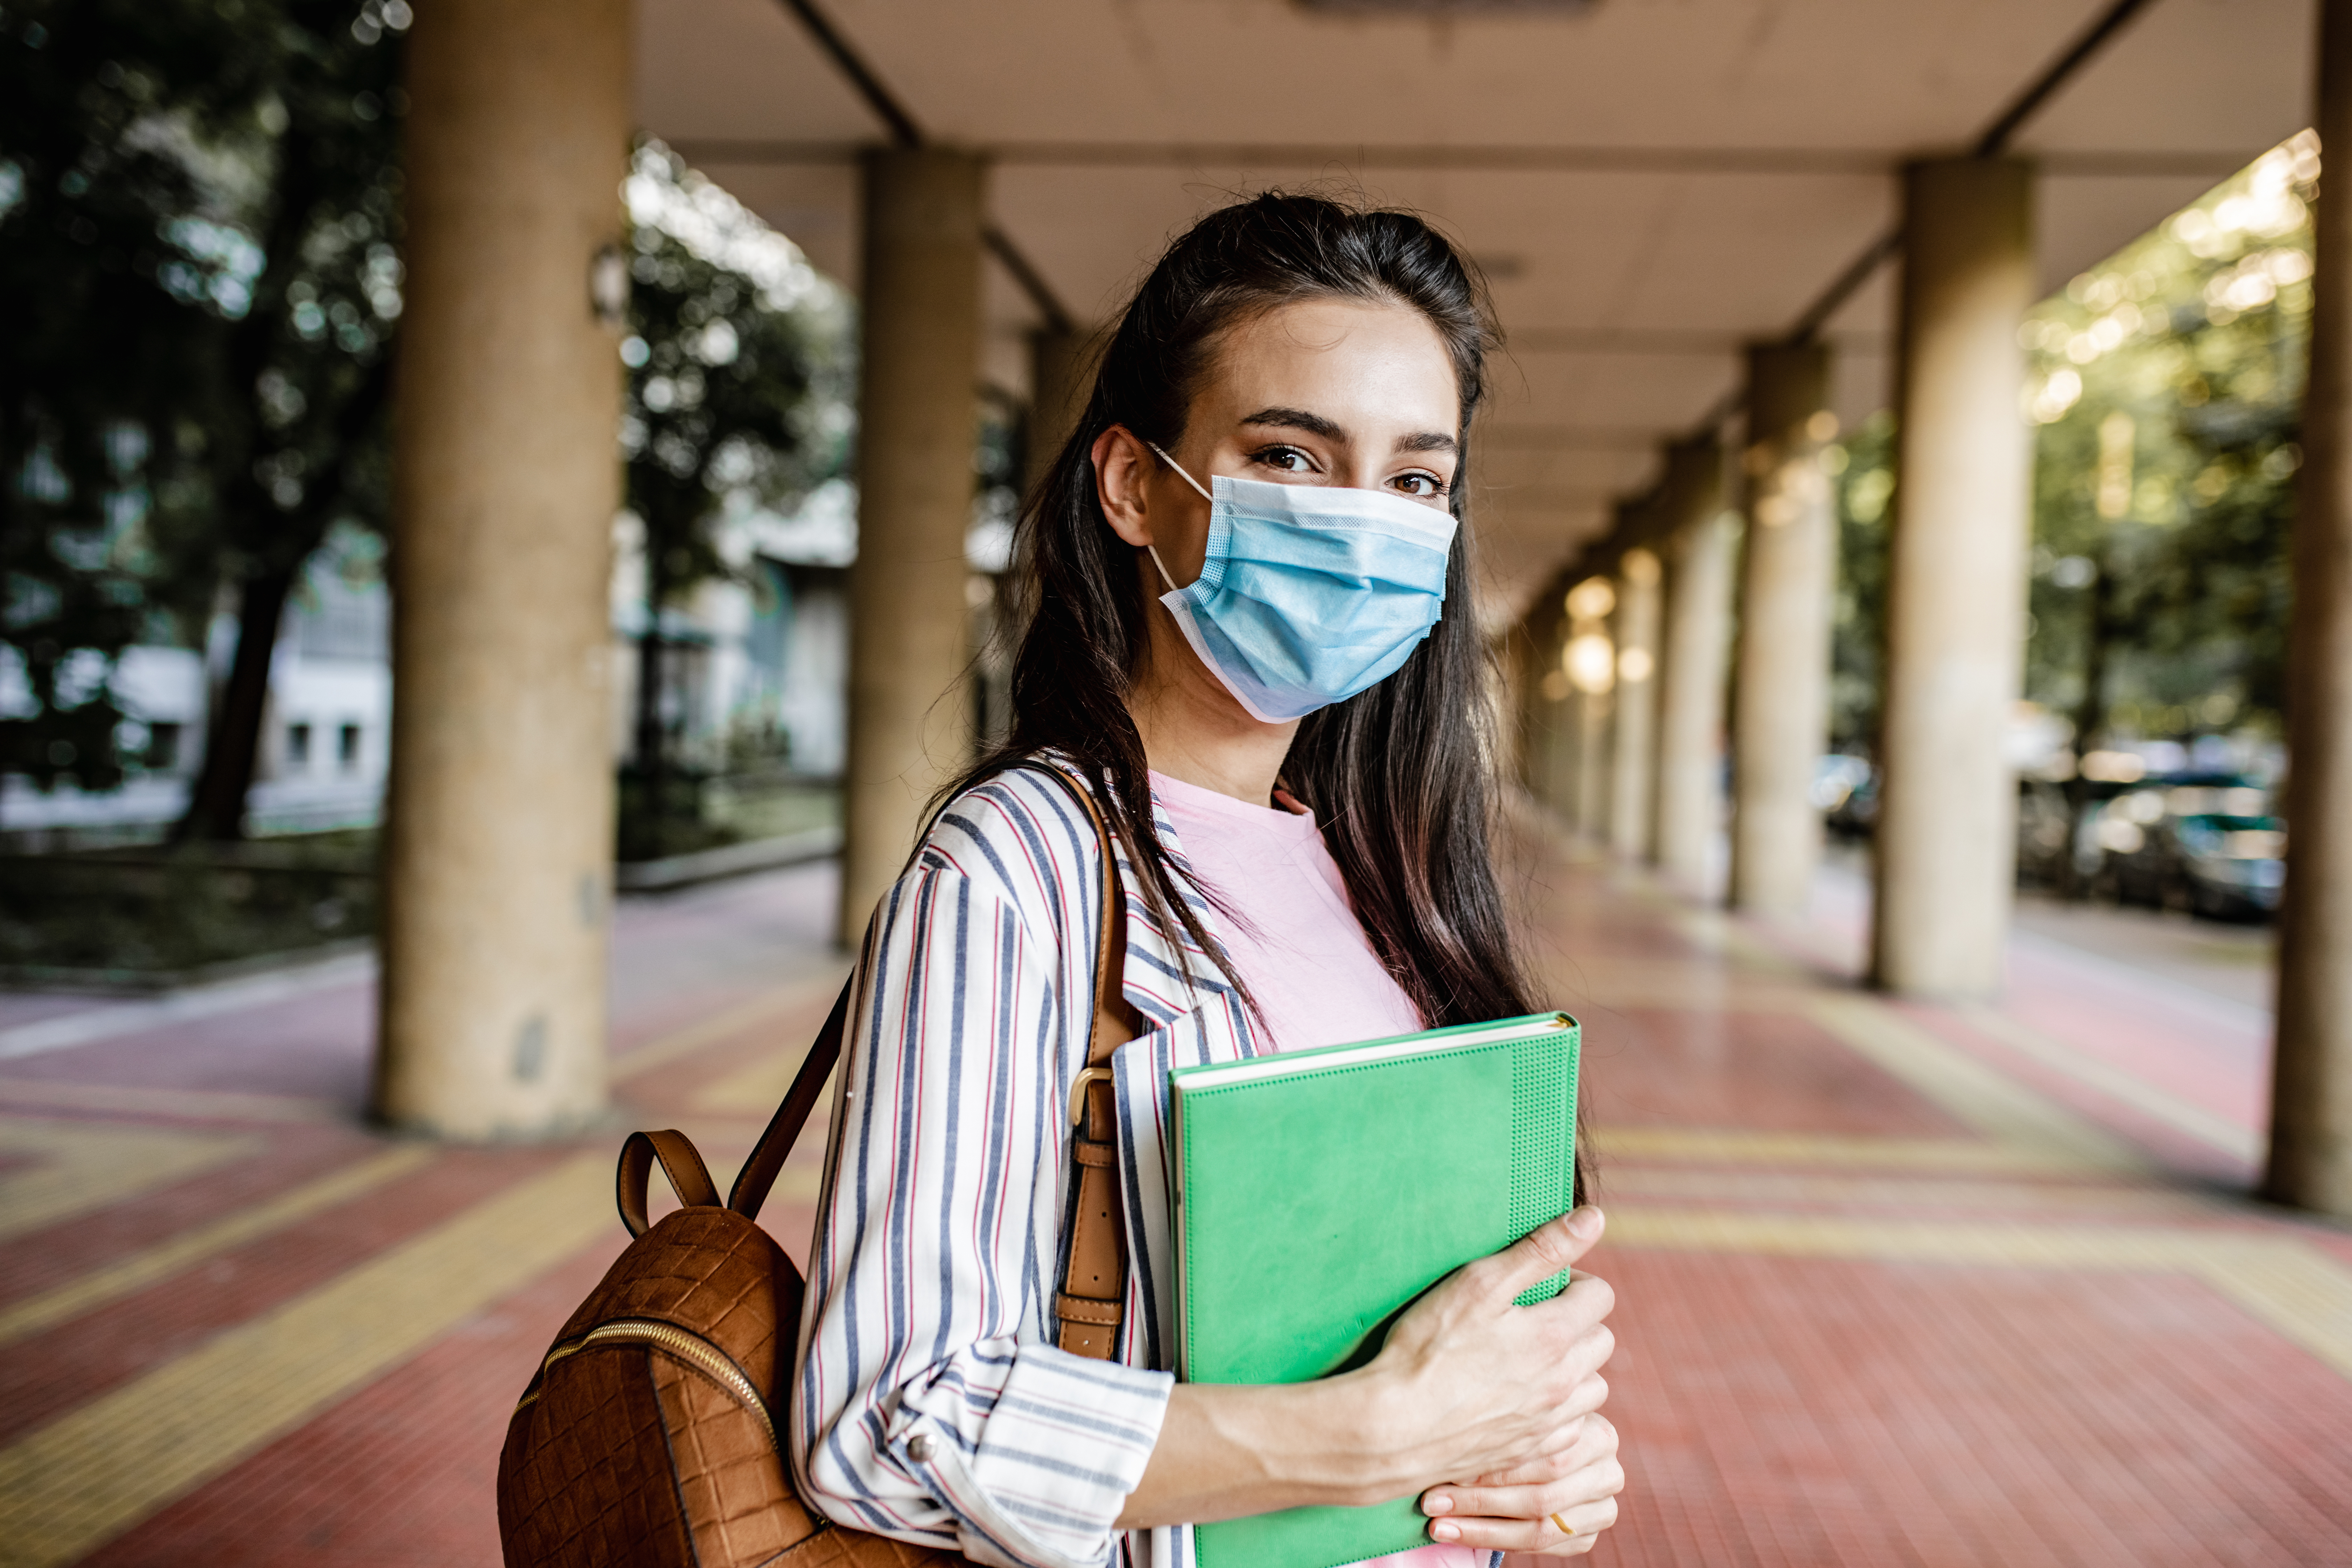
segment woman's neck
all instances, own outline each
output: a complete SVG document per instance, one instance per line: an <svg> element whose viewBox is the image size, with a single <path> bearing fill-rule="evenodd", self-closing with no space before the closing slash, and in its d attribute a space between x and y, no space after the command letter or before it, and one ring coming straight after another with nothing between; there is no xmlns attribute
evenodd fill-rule
<svg viewBox="0 0 2352 1568"><path fill-rule="evenodd" d="M1272 793L1297 727L1297 721L1271 725L1254 719L1202 665L1163 607L1154 603L1147 658L1129 693L1128 705L1141 739L1150 768L1164 775L1256 805L1273 807Z"/></svg>

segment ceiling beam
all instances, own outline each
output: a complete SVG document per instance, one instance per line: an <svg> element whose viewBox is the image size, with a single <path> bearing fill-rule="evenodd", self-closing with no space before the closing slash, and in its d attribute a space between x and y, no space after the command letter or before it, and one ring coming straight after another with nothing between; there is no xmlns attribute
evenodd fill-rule
<svg viewBox="0 0 2352 1568"><path fill-rule="evenodd" d="M1318 169L1336 164L1355 168L1548 174L1568 173L1802 177L1886 177L1897 172L1916 149L1769 149L1528 146L1432 146L1284 143L999 142L971 149L999 165L1045 168L1132 167L1192 170L1261 167ZM2057 176L2130 178L2224 177L2242 167L2250 156L2242 150L2133 150L2080 149L2037 153L2042 171ZM746 166L836 165L854 163L864 143L849 141L696 138L668 143L691 163Z"/></svg>
<svg viewBox="0 0 2352 1568"><path fill-rule="evenodd" d="M2004 153L2016 132L2104 46L2149 4L2151 0L2117 0L2032 83L1983 131L1971 153L1977 158L1990 158Z"/></svg>
<svg viewBox="0 0 2352 1568"><path fill-rule="evenodd" d="M889 132L891 145L918 149L928 144L924 132L909 110L898 99L814 0L781 0L818 47ZM983 225L982 242L1052 330L1064 332L1075 331L1074 319L1034 266L1000 226L992 222ZM681 151L690 163L696 161L691 153Z"/></svg>
<svg viewBox="0 0 2352 1568"><path fill-rule="evenodd" d="M2069 82L2091 58L2152 0L2114 0L2113 4L2009 104L1978 137L1969 154L1977 158L1990 158L2003 154L2018 131ZM1848 266L1795 321L1783 341L1792 344L1812 341L1830 318L1860 290L1880 266L1899 253L1903 240L1899 225L1882 235ZM1723 408L1708 424L1718 425L1729 411Z"/></svg>

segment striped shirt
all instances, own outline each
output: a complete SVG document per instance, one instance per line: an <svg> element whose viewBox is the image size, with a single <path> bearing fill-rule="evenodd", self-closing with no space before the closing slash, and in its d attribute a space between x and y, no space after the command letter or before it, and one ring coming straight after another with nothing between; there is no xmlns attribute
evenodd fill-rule
<svg viewBox="0 0 2352 1568"><path fill-rule="evenodd" d="M1016 769L953 800L877 910L845 1040L801 1331L801 1373L791 1411L791 1456L804 1498L835 1521L1012 1568L1093 1568L1121 1546L1139 1568L1190 1568L1189 1527L1118 1533L1115 1521L1150 1458L1173 1382L1173 1267L1164 1146L1170 1068L1260 1054L1245 1007L1201 950L1151 919L1120 846L1127 942L1121 987L1149 1031L1115 1054L1121 1186L1130 1262L1125 1324L1116 1361L1085 1359L1059 1350L1053 1310L1071 1176L1065 1107L1088 1054L1101 886L1098 842L1083 810L1053 781ZM1157 801L1154 824L1171 856L1182 851Z"/></svg>

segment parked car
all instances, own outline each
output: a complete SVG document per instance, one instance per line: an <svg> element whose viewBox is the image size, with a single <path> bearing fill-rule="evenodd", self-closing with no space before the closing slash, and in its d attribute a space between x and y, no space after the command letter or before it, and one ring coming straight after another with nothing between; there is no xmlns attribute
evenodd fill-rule
<svg viewBox="0 0 2352 1568"><path fill-rule="evenodd" d="M1866 759L1847 754L1831 753L1820 758L1811 792L1812 805L1823 813L1824 825L1830 833L1847 838L1867 838L1874 823L1877 805L1875 769Z"/></svg>
<svg viewBox="0 0 2352 1568"><path fill-rule="evenodd" d="M2181 909L2209 919L2264 920L2277 910L2284 884L2285 824L2273 816L2238 816L2203 813L2166 817L2134 853L2117 858L2118 894L2124 900Z"/></svg>
<svg viewBox="0 0 2352 1568"><path fill-rule="evenodd" d="M2075 832L2067 784L2041 778L2021 779L2017 827L2017 874L2020 886L2061 889L2068 886L2066 860L2071 847L2076 873L2095 891L2113 891L2106 874L2108 855L2097 830L2105 810L2134 786L2109 781L2087 781L2091 808L2080 830Z"/></svg>
<svg viewBox="0 0 2352 1568"><path fill-rule="evenodd" d="M2216 918L2260 918L2275 907L2284 875L2277 863L2284 837L2227 837L2228 833L2284 833L2271 816L2268 795L2243 774L2176 771L2130 782L2085 781L2088 808L2078 823L2074 817L2067 785L2045 780L2021 780L2018 820L2018 877L2020 885L2060 889L2072 885L2118 902L2190 910ZM2238 825L2210 829L2212 822ZM2074 881L2067 876L2071 854Z"/></svg>
<svg viewBox="0 0 2352 1568"><path fill-rule="evenodd" d="M2278 910L2285 884L2286 828L2283 819L2273 816L2243 817L2218 816L2200 816L2179 819L2173 835L2180 847L2191 912L2217 919L2265 919Z"/></svg>
<svg viewBox="0 0 2352 1568"><path fill-rule="evenodd" d="M2263 919L2276 910L2284 882L2285 824L2269 812L2266 793L2236 775L2177 775L2121 795L2100 810L2095 829L2117 900L2175 909L2214 919Z"/></svg>

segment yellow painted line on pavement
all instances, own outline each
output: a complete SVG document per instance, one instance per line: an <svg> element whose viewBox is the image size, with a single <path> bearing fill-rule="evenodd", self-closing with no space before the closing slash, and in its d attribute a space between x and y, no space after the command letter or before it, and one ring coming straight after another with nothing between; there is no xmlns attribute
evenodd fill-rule
<svg viewBox="0 0 2352 1568"><path fill-rule="evenodd" d="M1738 1165L1788 1165L1870 1169L2079 1176L2087 1173L2081 1159L2021 1149L2000 1142L1969 1139L1898 1137L1679 1127L1614 1126L1604 1123L1591 1131L1591 1141L1605 1187L1612 1161L1622 1158Z"/></svg>
<svg viewBox="0 0 2352 1568"><path fill-rule="evenodd" d="M257 1152L263 1142L253 1134L102 1124L79 1121L0 1116L0 1154L28 1157L32 1163L0 1174L0 1240L18 1236L129 1200Z"/></svg>
<svg viewBox="0 0 2352 1568"><path fill-rule="evenodd" d="M2127 1070L2091 1056L1990 1006L1977 1005L1957 1010L1964 1021L2023 1056L2115 1100L2206 1145L2251 1164L2261 1162L2268 1143L2263 1135L2206 1109L2177 1098Z"/></svg>
<svg viewBox="0 0 2352 1568"><path fill-rule="evenodd" d="M431 1162L436 1152L422 1146L406 1146L387 1151L330 1173L284 1193L125 1257L54 1288L0 1307L0 1345L10 1343L168 1278L208 1258L352 1200Z"/></svg>
<svg viewBox="0 0 2352 1568"><path fill-rule="evenodd" d="M79 1408L0 1450L0 1568L59 1568L82 1557L427 1346L465 1320L619 1227L612 1209L611 1157L601 1153L572 1159Z"/></svg>
<svg viewBox="0 0 2352 1568"><path fill-rule="evenodd" d="M1950 1180L1883 1172L1858 1174L1603 1163L1595 1200L1606 1206L1622 1197L1733 1204L1749 1209L1771 1206L1829 1205L1882 1209L2084 1214L2147 1219L2207 1220L2229 1213L2222 1205L2181 1190L2142 1184L2070 1181Z"/></svg>
<svg viewBox="0 0 2352 1568"><path fill-rule="evenodd" d="M1630 1204L1611 1210L1608 1244L1622 1248L2080 1270L2174 1271L2194 1276L2343 1374L2352 1378L2352 1268L2295 1237L2227 1230L2147 1226L2062 1226L1981 1222L1951 1223L1844 1216L1657 1208Z"/></svg>
<svg viewBox="0 0 2352 1568"><path fill-rule="evenodd" d="M0 1077L0 1103L116 1113L238 1121L312 1122L352 1120L355 1113L350 1109L322 1099L229 1091L146 1087Z"/></svg>

